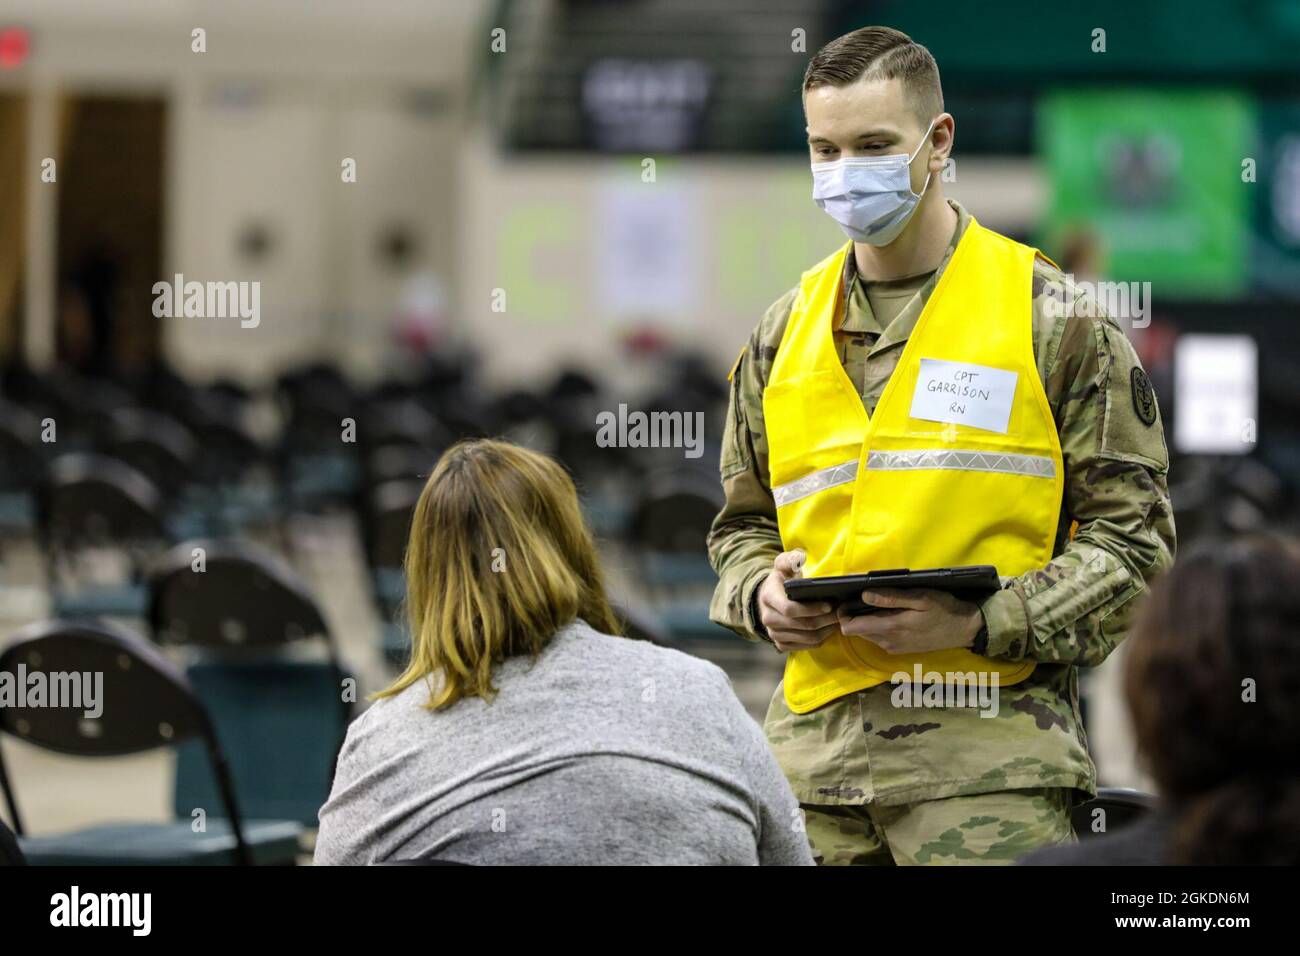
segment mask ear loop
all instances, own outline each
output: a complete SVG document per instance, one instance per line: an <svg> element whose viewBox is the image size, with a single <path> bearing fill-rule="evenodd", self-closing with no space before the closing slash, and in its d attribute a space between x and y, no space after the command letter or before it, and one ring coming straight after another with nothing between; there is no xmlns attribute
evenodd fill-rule
<svg viewBox="0 0 1300 956"><path fill-rule="evenodd" d="M933 130L935 121L933 118L926 132L913 153L909 156L908 161L909 166L919 152L922 147L928 140Z"/></svg>
<svg viewBox="0 0 1300 956"><path fill-rule="evenodd" d="M909 157L908 162L909 168L911 163L919 152L923 145L928 141L933 129L935 122L933 118L926 132L913 154ZM924 196L933 172L927 170L927 175L926 180L920 193L916 195L918 199Z"/></svg>
<svg viewBox="0 0 1300 956"><path fill-rule="evenodd" d="M927 171L927 177L922 189L920 193L915 195L918 195L918 199L924 196L928 186L931 177L931 173Z"/></svg>

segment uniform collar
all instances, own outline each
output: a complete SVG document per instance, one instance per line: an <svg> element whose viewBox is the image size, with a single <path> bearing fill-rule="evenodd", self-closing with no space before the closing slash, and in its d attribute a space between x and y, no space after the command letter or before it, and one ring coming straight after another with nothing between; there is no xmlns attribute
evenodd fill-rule
<svg viewBox="0 0 1300 956"><path fill-rule="evenodd" d="M839 332L876 333L880 334L869 354L873 355L882 350L906 341L920 316L929 297L971 220L970 214L956 201L949 199L948 203L958 215L958 223L940 264L923 286L894 319L883 330L870 305L863 282L858 279L855 257L851 254L846 256L841 288L845 290L844 320L839 327ZM889 281L906 281L902 280L888 280L880 285L887 285Z"/></svg>

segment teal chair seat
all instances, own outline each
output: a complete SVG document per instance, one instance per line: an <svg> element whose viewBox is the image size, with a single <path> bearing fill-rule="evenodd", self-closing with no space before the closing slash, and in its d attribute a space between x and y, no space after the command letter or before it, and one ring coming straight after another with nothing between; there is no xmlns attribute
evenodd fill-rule
<svg viewBox="0 0 1300 956"><path fill-rule="evenodd" d="M52 599L53 616L64 618L107 617L139 618L144 616L148 606L148 589L142 584L124 582L119 584L85 585L72 590L54 592Z"/></svg>
<svg viewBox="0 0 1300 956"><path fill-rule="evenodd" d="M36 525L36 511L34 498L31 493L23 491L0 491L0 528L16 530L32 530Z"/></svg>
<svg viewBox="0 0 1300 956"><path fill-rule="evenodd" d="M349 455L326 453L295 456L290 459L287 480L289 495L292 501L306 503L331 499L345 499L354 494L362 478L360 465Z"/></svg>
<svg viewBox="0 0 1300 956"><path fill-rule="evenodd" d="M378 568L373 571L372 578L376 598L381 608L388 609L397 609L405 598L406 588L405 572L400 568Z"/></svg>
<svg viewBox="0 0 1300 956"><path fill-rule="evenodd" d="M386 662L391 666L397 669L404 669L409 661L411 650L411 642L405 625L396 621L386 621L381 626L381 651Z"/></svg>
<svg viewBox="0 0 1300 956"><path fill-rule="evenodd" d="M58 835L20 837L19 844L30 865L73 866L124 865L171 866L233 865L237 863L234 837L227 820L209 817L206 832L194 833L188 821L161 824L141 823L116 823L99 825ZM295 862L302 828L297 823L279 820L246 820L241 824L255 865L290 865Z"/></svg>
<svg viewBox="0 0 1300 956"><path fill-rule="evenodd" d="M187 667L186 676L210 715L229 767L239 805L251 818L291 820L312 828L318 825L318 810L328 797L336 754L346 731L347 713L342 704L339 672L328 662L261 659L250 661L205 661ZM174 807L178 819L188 819L195 807L218 809L221 805L201 742L193 740L177 747Z"/></svg>
<svg viewBox="0 0 1300 956"><path fill-rule="evenodd" d="M618 539L626 533L631 521L631 508L623 499L609 495L593 496L582 498L582 505L584 514L593 533L599 538Z"/></svg>
<svg viewBox="0 0 1300 956"><path fill-rule="evenodd" d="M664 552L647 552L645 556L644 572L646 576L646 583L652 587L706 586L711 589L718 579L705 554Z"/></svg>

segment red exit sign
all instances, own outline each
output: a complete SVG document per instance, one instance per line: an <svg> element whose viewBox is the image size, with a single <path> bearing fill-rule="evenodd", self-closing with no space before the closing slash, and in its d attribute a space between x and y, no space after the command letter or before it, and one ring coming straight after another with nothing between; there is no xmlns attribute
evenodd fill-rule
<svg viewBox="0 0 1300 956"><path fill-rule="evenodd" d="M27 30L19 27L1 27L0 32L0 69L6 70L19 68L27 59L30 49L30 38Z"/></svg>

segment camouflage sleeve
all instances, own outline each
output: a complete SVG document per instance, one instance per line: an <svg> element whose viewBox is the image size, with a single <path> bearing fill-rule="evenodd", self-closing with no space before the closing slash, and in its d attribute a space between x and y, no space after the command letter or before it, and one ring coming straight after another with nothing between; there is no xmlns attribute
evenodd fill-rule
<svg viewBox="0 0 1300 956"><path fill-rule="evenodd" d="M1162 422L1153 391L1128 338L1114 320L1104 316L1085 294L1075 298L1076 311L1066 320L1045 387L1055 413L1065 465L1063 524L1074 532L1047 566L1020 576L981 605L988 633L986 654L996 657L1093 665L1102 662L1125 636L1137 598L1155 575L1171 565L1175 549L1174 517L1167 487L1168 458Z"/></svg>
<svg viewBox="0 0 1300 956"><path fill-rule="evenodd" d="M769 308L733 369L720 463L725 505L713 522L707 541L710 561L719 578L710 606L710 619L750 640L762 639L751 598L782 550L774 500L769 485L762 393L797 290L791 290Z"/></svg>

